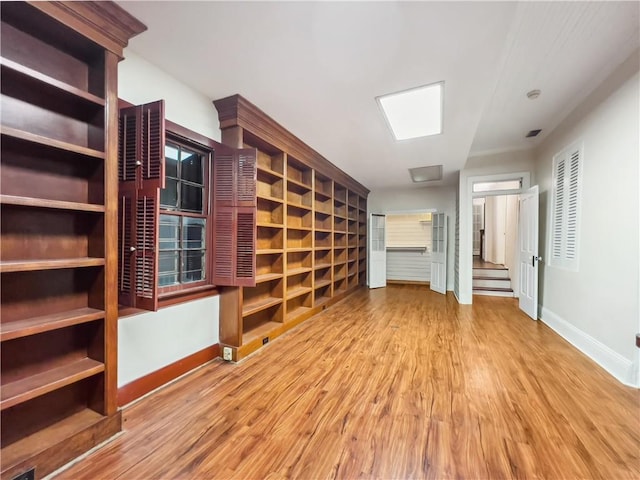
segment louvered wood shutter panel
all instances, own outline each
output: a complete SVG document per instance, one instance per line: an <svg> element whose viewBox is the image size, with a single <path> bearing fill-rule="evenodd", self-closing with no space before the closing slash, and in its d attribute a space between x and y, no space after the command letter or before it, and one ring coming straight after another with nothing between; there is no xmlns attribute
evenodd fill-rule
<svg viewBox="0 0 640 480"><path fill-rule="evenodd" d="M119 125L118 134L119 138L118 153L118 174L120 182L136 182L137 167L137 163L139 156L139 128L138 113L139 111L137 107L121 108L119 114Z"/></svg>
<svg viewBox="0 0 640 480"><path fill-rule="evenodd" d="M577 256L577 246L578 200L578 190L580 159L579 150L576 150L571 153L569 160L569 169L567 179L567 186L568 196L566 220L566 234L565 257L569 260L574 260Z"/></svg>
<svg viewBox="0 0 640 480"><path fill-rule="evenodd" d="M140 129L140 144L141 176L144 188L150 188L154 186L158 188L164 188L165 182L165 158L164 154L165 146L165 127L164 100L158 101L139 106L140 111L139 116L141 124Z"/></svg>
<svg viewBox="0 0 640 480"><path fill-rule="evenodd" d="M236 206L256 206L257 163L257 149L240 149L235 152L235 171L236 175L235 202Z"/></svg>
<svg viewBox="0 0 640 480"><path fill-rule="evenodd" d="M564 212L566 199L565 190L565 177L566 163L564 158L557 160L555 172L554 213L553 211L552 252L553 258L561 259L563 255L563 241L564 219Z"/></svg>
<svg viewBox="0 0 640 480"><path fill-rule="evenodd" d="M256 225L256 207L238 207L236 210L236 228L235 269L235 285L240 286L255 286L255 272L256 268L255 263Z"/></svg>
<svg viewBox="0 0 640 480"><path fill-rule="evenodd" d="M234 154L225 152L219 153L216 150L214 165L214 182L213 191L214 201L216 206L234 206Z"/></svg>
<svg viewBox="0 0 640 480"><path fill-rule="evenodd" d="M129 189L124 188L119 191L118 213L118 218L119 222L118 229L118 300L121 305L134 307L134 300L132 292L132 286L135 280L133 263L135 258L132 249L134 245L133 238L134 220L135 214L134 210L136 194L135 187Z"/></svg>
<svg viewBox="0 0 640 480"><path fill-rule="evenodd" d="M158 296L157 286L158 268L158 250L157 246L158 238L159 206L159 188L152 187L139 190L136 201L135 214L135 281L134 285L135 303L137 308L156 311Z"/></svg>
<svg viewBox="0 0 640 480"><path fill-rule="evenodd" d="M235 207L231 206L220 206L216 205L214 213L214 283L221 286L234 286L234 277L235 225Z"/></svg>

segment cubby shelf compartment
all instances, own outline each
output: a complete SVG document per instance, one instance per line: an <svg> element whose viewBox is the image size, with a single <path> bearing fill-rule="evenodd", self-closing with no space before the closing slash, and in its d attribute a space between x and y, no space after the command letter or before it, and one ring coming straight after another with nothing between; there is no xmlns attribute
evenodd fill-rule
<svg viewBox="0 0 640 480"><path fill-rule="evenodd" d="M292 178L287 178L287 181L288 185L293 186L299 187L302 190L310 191L311 190L311 186L307 184Z"/></svg>
<svg viewBox="0 0 640 480"><path fill-rule="evenodd" d="M318 289L324 287L328 285L331 285L332 281L330 280L316 280L315 283L315 287L313 288Z"/></svg>
<svg viewBox="0 0 640 480"><path fill-rule="evenodd" d="M271 332L280 327L282 324L278 322L270 321L266 321L250 328L243 332L243 344L246 344L257 339L267 337L269 336Z"/></svg>
<svg viewBox="0 0 640 480"><path fill-rule="evenodd" d="M15 321L7 322L0 324L0 340L5 341L41 333L70 326L97 320L104 318L105 312L101 310L86 307L58 313L51 314Z"/></svg>
<svg viewBox="0 0 640 480"><path fill-rule="evenodd" d="M284 203L283 199L274 197L266 194L261 193L257 193L256 196L259 199L261 199L276 203Z"/></svg>
<svg viewBox="0 0 640 480"><path fill-rule="evenodd" d="M104 107L106 103L104 99L79 88L73 86L30 68L4 57L0 57L1 74L3 78L3 82L14 82L19 84L24 87L41 92L45 94L57 97L72 105L77 108L83 108L87 106L98 107Z"/></svg>
<svg viewBox="0 0 640 480"><path fill-rule="evenodd" d="M80 258L61 259L47 260L35 260L13 261L4 261L0 262L0 273L5 273L27 271L50 270L54 269L77 268L87 267L104 266L105 262L104 258L99 258L84 257Z"/></svg>
<svg viewBox="0 0 640 480"><path fill-rule="evenodd" d="M62 439L71 438L77 434L99 423L104 421L104 416L97 412L88 408L85 408L64 418L35 433L27 436L11 444L2 447L2 460L4 465L15 465L27 460L33 450L41 451L45 451L53 445L62 441Z"/></svg>
<svg viewBox="0 0 640 480"><path fill-rule="evenodd" d="M262 283L282 278L284 274L280 273L268 273L266 274L256 275L256 284Z"/></svg>
<svg viewBox="0 0 640 480"><path fill-rule="evenodd" d="M313 270L311 267L300 267L296 268L288 269L287 274L287 276L292 276L310 272Z"/></svg>
<svg viewBox="0 0 640 480"><path fill-rule="evenodd" d="M0 409L4 410L47 393L100 373L104 371L104 364L95 360L89 358L85 358L68 364L30 376L24 379L3 385L1 394Z"/></svg>
<svg viewBox="0 0 640 480"><path fill-rule="evenodd" d="M282 173L273 170L258 163L257 168L257 170L275 178L280 179L284 178L282 174Z"/></svg>
<svg viewBox="0 0 640 480"><path fill-rule="evenodd" d="M6 126L0 126L0 134L4 137L2 141L6 141L5 138L13 140L17 140L39 145L45 147L69 152L90 158L101 159L105 159L105 153L101 151L81 146L71 143L53 139L14 128Z"/></svg>
<svg viewBox="0 0 640 480"><path fill-rule="evenodd" d="M283 300L281 298L271 297L265 297L244 304L242 309L242 313L243 317L251 315L276 305L281 304Z"/></svg>
<svg viewBox="0 0 640 480"><path fill-rule="evenodd" d="M286 317L286 321L290 321L303 314L311 310L311 307L303 306L295 306L292 310L287 313Z"/></svg>
<svg viewBox="0 0 640 480"><path fill-rule="evenodd" d="M286 298L288 300L290 300L310 292L312 291L312 287L304 287L300 286L289 290L287 291Z"/></svg>
<svg viewBox="0 0 640 480"><path fill-rule="evenodd" d="M298 202L292 201L288 201L287 203L289 207L294 207L305 210L310 211L312 211L312 207L311 206L302 204Z"/></svg>
<svg viewBox="0 0 640 480"><path fill-rule="evenodd" d="M104 213L106 208L102 205L73 202L43 199L37 198L0 194L0 204L7 205L24 206L31 207L78 211L89 212Z"/></svg>

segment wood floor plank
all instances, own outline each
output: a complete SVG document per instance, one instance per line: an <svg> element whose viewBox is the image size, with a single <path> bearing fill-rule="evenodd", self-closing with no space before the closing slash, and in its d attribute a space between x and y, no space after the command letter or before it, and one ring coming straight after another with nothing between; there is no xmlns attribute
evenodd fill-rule
<svg viewBox="0 0 640 480"><path fill-rule="evenodd" d="M519 311L513 298L475 297L473 306L459 306L453 297L436 294L423 286L397 286L368 291L363 289L312 318L236 365L215 361L123 410L125 434L60 474L59 479L166 479L221 478L228 479L482 478L552 479L565 478L640 478L640 392L620 384L543 324L531 320Z"/></svg>

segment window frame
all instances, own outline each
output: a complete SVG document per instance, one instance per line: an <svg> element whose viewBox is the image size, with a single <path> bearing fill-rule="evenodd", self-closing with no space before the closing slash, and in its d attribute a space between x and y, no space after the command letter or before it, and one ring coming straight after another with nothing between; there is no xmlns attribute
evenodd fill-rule
<svg viewBox="0 0 640 480"><path fill-rule="evenodd" d="M159 209L159 223L161 216L166 215L178 217L182 223L184 217L205 219L206 223L205 236L205 249L204 279L192 282L181 282L172 285L162 286L158 283L158 296L160 300L168 295L189 291L212 284L212 266L211 257L213 253L211 242L213 235L213 215L211 199L212 179L212 165L214 161L214 150L206 148L199 144L177 135L167 125L166 132L166 144L173 144L203 155L203 192L202 213L192 212L166 208L160 202ZM160 253L160 236L158 236L158 249ZM160 277L160 272L158 272L158 282ZM167 174L165 168L165 179ZM179 181L178 186L183 183ZM160 222L158 228L160 229Z"/></svg>
<svg viewBox="0 0 640 480"><path fill-rule="evenodd" d="M158 309L215 295L220 291L213 281L213 269L214 259L213 242L215 234L213 218L214 210L212 197L213 193L213 172L215 168L215 151L223 146L218 142L169 120L165 120L167 140L183 144L201 152L207 152L207 163L205 177L205 188L206 192L205 196L207 209L207 234L206 278L202 281L164 287L158 287ZM161 215L168 211L159 208Z"/></svg>

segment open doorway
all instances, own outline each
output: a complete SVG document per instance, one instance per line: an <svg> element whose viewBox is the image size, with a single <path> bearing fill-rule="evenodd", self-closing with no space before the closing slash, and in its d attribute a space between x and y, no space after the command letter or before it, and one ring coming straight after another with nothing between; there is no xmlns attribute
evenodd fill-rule
<svg viewBox="0 0 640 480"><path fill-rule="evenodd" d="M519 197L515 194L508 195L494 195L478 196L473 198L473 273L472 282L474 295L481 295L511 297L517 297L519 278L518 221Z"/></svg>
<svg viewBox="0 0 640 480"><path fill-rule="evenodd" d="M432 243L432 212L422 213L387 213L386 218L387 223L386 274L388 283L429 284L431 279Z"/></svg>

